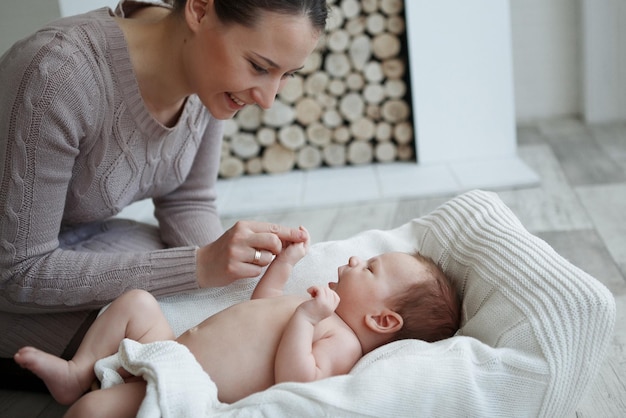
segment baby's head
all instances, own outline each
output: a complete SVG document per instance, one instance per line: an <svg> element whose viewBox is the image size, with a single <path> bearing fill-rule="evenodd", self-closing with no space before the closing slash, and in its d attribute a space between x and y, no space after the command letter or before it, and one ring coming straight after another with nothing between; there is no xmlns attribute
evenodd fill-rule
<svg viewBox="0 0 626 418"><path fill-rule="evenodd" d="M432 260L417 253L413 254L390 252L373 257L368 260L362 260L357 257L351 257L347 265L339 267L337 283L330 283L331 288L337 292L341 299L336 312L355 332L361 341L365 352L390 341L411 338L432 342L452 336L459 327L460 317L460 305L456 290L453 284Z"/></svg>
<svg viewBox="0 0 626 418"><path fill-rule="evenodd" d="M460 325L461 308L459 299L455 285L431 259L415 252L412 256L423 266L418 280L414 280L404 291L390 298L390 307L402 317L403 325L399 331L394 334L393 340L406 339L417 339L432 342L448 338L455 334Z"/></svg>

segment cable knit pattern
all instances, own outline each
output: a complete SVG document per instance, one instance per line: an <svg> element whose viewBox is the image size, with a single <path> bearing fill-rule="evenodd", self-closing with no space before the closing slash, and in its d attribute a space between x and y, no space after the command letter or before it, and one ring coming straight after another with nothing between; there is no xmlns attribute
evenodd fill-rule
<svg viewBox="0 0 626 418"><path fill-rule="evenodd" d="M528 232L495 193L472 191L456 197L428 215L389 231L370 230L345 240L314 244L306 258L297 264L287 287L289 292L303 293L310 284L323 284L335 279L338 267L354 254L364 258L388 251L410 251L417 249L436 260L459 286L463 303L462 327L455 337L431 344L415 340L405 340L386 345L366 355L347 376L338 376L307 384L283 383L229 405L216 405L210 416L330 416L353 417L378 416L401 417L427 416L450 417L468 416L477 417L507 416L548 417L571 416L600 367L612 336L615 319L615 300L605 286L561 257L545 242ZM161 299L161 306L178 334L216 310L249 297L254 281L234 284L228 288L205 290ZM182 387L168 389L174 400Z"/></svg>
<svg viewBox="0 0 626 418"><path fill-rule="evenodd" d="M211 242L223 232L215 207L217 173L221 149L222 123L211 116L196 96L188 97L177 125L169 129L159 123L149 114L141 96L123 34L109 9L104 8L86 14L57 20L16 44L0 59L0 286L0 356L10 356L17 347L26 343L47 346L50 339L63 346L66 336L47 334L26 337L27 331L16 329L15 323L21 314L77 311L101 307L130 288L144 288L159 296L197 288L195 269L197 247ZM154 198L159 230L154 233L139 225L108 220L129 204L145 198ZM55 314L18 319L27 329L46 329L45 321L55 322ZM75 328L83 315L76 314L66 327ZM73 234L73 243L67 244L64 239Z"/></svg>

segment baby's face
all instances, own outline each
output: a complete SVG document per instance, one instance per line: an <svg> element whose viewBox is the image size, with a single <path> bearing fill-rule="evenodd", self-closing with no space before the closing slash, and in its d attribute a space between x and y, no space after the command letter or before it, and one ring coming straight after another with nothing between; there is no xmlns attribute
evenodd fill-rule
<svg viewBox="0 0 626 418"><path fill-rule="evenodd" d="M424 267L422 263L409 254L396 252L380 254L365 261L355 256L350 257L347 264L338 268L338 282L328 284L341 298L340 306L344 309L359 310L364 307L368 308L385 305L391 296L395 296L412 284L424 277Z"/></svg>

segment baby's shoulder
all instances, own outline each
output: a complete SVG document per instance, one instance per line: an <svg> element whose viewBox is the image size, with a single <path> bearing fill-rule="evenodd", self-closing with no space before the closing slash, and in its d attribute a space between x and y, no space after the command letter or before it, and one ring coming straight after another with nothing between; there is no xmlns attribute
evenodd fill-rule
<svg viewBox="0 0 626 418"><path fill-rule="evenodd" d="M320 323L320 331L319 338L329 338L340 342L342 347L346 349L353 349L358 348L360 351L360 342L355 332L335 313Z"/></svg>

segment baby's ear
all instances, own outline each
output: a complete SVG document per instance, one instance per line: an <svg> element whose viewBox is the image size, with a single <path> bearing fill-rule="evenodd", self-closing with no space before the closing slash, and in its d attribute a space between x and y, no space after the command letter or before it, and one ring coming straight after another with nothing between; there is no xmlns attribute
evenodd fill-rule
<svg viewBox="0 0 626 418"><path fill-rule="evenodd" d="M398 313L389 309L384 309L383 311L377 314L368 314L365 319L366 325L374 332L382 334L396 333L403 327L403 319Z"/></svg>
<svg viewBox="0 0 626 418"><path fill-rule="evenodd" d="M185 11L185 16L190 24L191 23L193 28L195 28L202 18L206 15L209 4L209 1L205 0L190 0L186 2Z"/></svg>

